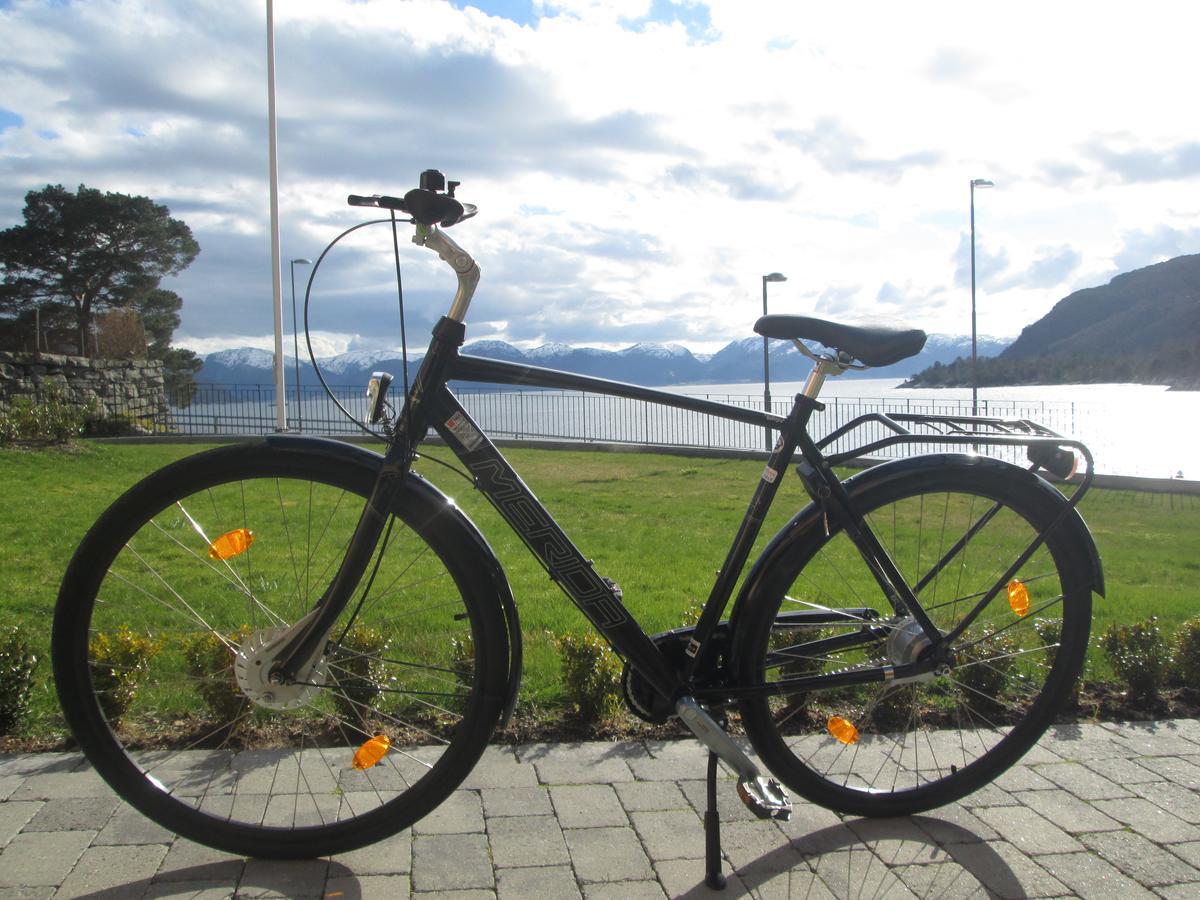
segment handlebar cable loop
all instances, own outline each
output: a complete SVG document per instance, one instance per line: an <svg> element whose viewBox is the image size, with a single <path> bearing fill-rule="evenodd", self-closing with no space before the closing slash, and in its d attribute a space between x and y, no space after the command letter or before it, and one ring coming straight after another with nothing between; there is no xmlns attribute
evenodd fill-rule
<svg viewBox="0 0 1200 900"><path fill-rule="evenodd" d="M324 391L340 412L358 428L371 437L382 438L381 434L366 426L339 401L326 381L317 363L311 340L309 317L311 293L319 269L328 254L341 240L357 230L377 224L388 224L392 222L391 218L371 220L357 224L347 229L330 241L318 257L312 267L304 295L303 314L306 347L316 375Z"/></svg>
<svg viewBox="0 0 1200 900"><path fill-rule="evenodd" d="M409 386L402 287L396 226L401 221L417 226L411 242L432 249L456 272L458 287L447 318L462 323L481 275L479 267L473 258L439 228L396 218L395 211L391 209L389 218L366 221L350 227L329 242L313 264L304 294L303 315L306 347L316 375L324 391L340 412L365 434L379 439L384 436L365 425L338 400L325 379L317 363L311 340L309 317L312 289L318 272L326 257L341 240L357 230L377 224L390 224L393 231L393 241L401 319L402 352L404 368L405 412L401 415L407 415Z"/></svg>

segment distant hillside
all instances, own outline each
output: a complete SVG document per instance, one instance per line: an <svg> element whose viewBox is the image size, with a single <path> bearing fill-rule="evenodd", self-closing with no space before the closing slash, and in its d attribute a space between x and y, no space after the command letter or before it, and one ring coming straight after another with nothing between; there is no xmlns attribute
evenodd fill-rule
<svg viewBox="0 0 1200 900"><path fill-rule="evenodd" d="M979 385L1132 382L1169 385L1183 389L1200 389L1200 254L1183 256L1114 277L1108 285L1078 291L1059 301L1042 319L1026 327L1016 341L996 358L978 360ZM948 365L936 365L919 373L906 386L962 386L970 384L970 359L965 357Z"/></svg>
<svg viewBox="0 0 1200 900"><path fill-rule="evenodd" d="M698 357L680 345L642 343L617 351L549 344L525 352L503 341L480 341L466 344L463 353L652 386L659 385L754 383L762 381L762 338L757 336L734 341L712 356ZM272 353L263 350L243 348L209 353L195 379L202 384L272 384ZM323 375L331 385L364 386L372 371L385 370L399 377L404 366L397 351L354 351L318 360ZM892 366L867 370L863 376L903 378L936 362L949 362L969 349L969 338L945 335L931 335L922 354ZM807 377L812 365L791 344L774 340L770 342L772 382L799 381ZM990 354L1002 351L1008 341L982 337L979 347ZM301 360L300 379L303 385L319 384L309 361ZM293 384L294 360L289 355L286 364L286 381ZM410 372L415 373L421 353L409 357Z"/></svg>

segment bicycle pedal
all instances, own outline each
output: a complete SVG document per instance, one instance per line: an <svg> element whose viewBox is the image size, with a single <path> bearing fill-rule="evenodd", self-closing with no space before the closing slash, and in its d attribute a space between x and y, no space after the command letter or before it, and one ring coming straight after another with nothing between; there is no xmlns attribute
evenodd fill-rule
<svg viewBox="0 0 1200 900"><path fill-rule="evenodd" d="M737 785L737 793L742 802L759 818L786 821L790 820L793 808L790 799L780 783L775 779L760 775L752 778L739 778Z"/></svg>

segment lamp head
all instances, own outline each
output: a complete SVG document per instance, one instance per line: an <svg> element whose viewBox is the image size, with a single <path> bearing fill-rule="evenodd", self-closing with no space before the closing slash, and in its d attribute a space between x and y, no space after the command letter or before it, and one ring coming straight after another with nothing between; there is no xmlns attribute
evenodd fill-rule
<svg viewBox="0 0 1200 900"><path fill-rule="evenodd" d="M993 181L980 178L971 180L971 186L974 188L990 188L995 186Z"/></svg>
<svg viewBox="0 0 1200 900"><path fill-rule="evenodd" d="M769 274L763 275L763 281L773 283L784 282L788 279L780 273L775 272Z"/></svg>
<svg viewBox="0 0 1200 900"><path fill-rule="evenodd" d="M305 258L296 258L289 261L293 264L306 265L312 265L312 260Z"/></svg>

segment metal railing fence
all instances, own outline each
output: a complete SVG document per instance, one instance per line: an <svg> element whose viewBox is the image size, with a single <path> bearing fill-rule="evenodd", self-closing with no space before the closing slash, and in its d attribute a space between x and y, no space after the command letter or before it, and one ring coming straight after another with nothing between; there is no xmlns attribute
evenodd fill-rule
<svg viewBox="0 0 1200 900"><path fill-rule="evenodd" d="M705 447L726 450L760 450L764 445L764 429L707 415L632 399L565 391L456 391L459 400L490 436L521 440L593 442ZM168 410L153 422L154 431L192 435L221 435L267 434L275 431L275 393L273 385L197 385L189 400L169 397ZM866 413L893 413L970 416L970 401L956 399L831 397L824 400L826 409L815 416L811 428L818 439ZM289 431L325 435L359 434L359 429L336 409L322 389L308 386L287 391L287 419ZM979 415L1032 420L1060 433L1075 434L1083 412L1077 402L980 400ZM884 427L870 422L832 445L830 452L842 451L887 436ZM360 420L367 415L365 391L357 387L333 388L338 401ZM762 409L760 398L742 395L695 392L690 395L745 408ZM775 400L772 412L785 416L790 407L790 397ZM902 455L913 450L896 446L885 453Z"/></svg>

